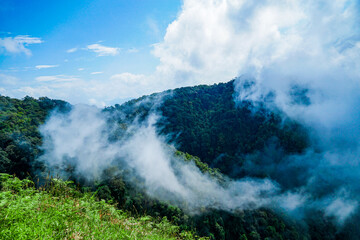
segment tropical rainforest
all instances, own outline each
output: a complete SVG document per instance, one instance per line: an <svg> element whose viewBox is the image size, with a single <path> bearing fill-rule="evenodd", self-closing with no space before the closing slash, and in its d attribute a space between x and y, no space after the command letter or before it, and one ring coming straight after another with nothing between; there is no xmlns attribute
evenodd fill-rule
<svg viewBox="0 0 360 240"><path fill-rule="evenodd" d="M240 239L244 240L277 239L359 239L356 223L359 216L355 214L339 227L334 217L319 210L306 210L302 217L294 217L285 210L264 206L233 209L223 209L209 205L195 211L184 208L185 203L178 204L155 197L147 191L145 182L138 175L133 176L128 168L122 169L121 165L105 167L97 178L89 178L79 174L72 162L62 169L66 175L52 175L55 171L44 161L39 161L47 154L43 144L46 139L40 130L53 114L68 114L75 107L65 101L49 99L45 97L37 99L26 97L20 100L0 95L0 170L1 174L0 215L2 220L0 224L0 235L2 239L35 239L42 238L65 239L92 239L139 238L143 233L146 239L190 239L204 237L211 239ZM279 110L247 101L238 102L234 101L234 81L209 86L205 85L181 88L153 94L102 109L102 113L108 116L107 123L113 130L109 141L124 140L123 136L134 122L141 123L155 113L158 117L155 124L157 134L164 137L167 144L178 161L192 164L203 174L214 180L221 186L230 181L252 178L260 179L273 179L286 188L301 186L303 178L290 179L293 169L272 169L266 159L275 157L278 168L284 162L292 161L289 156L305 154L311 143L308 131L302 124L287 117ZM35 222L38 229L35 235L25 235L32 229ZM41 219L48 218L51 214L52 218L45 222ZM298 166L297 171L301 172L302 168ZM40 213L35 214L37 208ZM80 212L78 218L76 212Z"/></svg>

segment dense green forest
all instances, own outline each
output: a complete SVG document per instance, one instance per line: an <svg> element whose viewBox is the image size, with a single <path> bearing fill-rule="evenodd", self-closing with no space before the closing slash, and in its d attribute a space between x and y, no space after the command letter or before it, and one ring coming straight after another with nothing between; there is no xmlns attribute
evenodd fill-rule
<svg viewBox="0 0 360 240"><path fill-rule="evenodd" d="M234 100L234 81L209 86L205 85L181 88L133 100L121 105L107 108L106 110L112 112L120 111L126 113L126 119L134 120L136 116L143 120L151 112L158 112L162 117L158 123L159 131L163 134L171 136L169 142L175 142L179 150L197 156L204 162L215 168L219 168L221 172L232 177L243 177L244 173L240 169L244 156L257 150L262 150L269 141L275 139L286 153L300 153L305 150L308 144L307 133L300 124L290 120L283 121L281 113L267 110L264 106L255 108L247 101L237 105Z"/></svg>
<svg viewBox="0 0 360 240"><path fill-rule="evenodd" d="M114 124L121 130L134 121L143 121L151 113L162 115L157 124L158 133L168 136L168 142L174 144L179 151L175 152L180 161L192 161L202 171L221 182L225 177L240 178L248 175L242 169L245 156L261 150L271 141L275 141L285 154L302 153L308 145L307 132L300 124L283 118L280 112L269 111L264 107L254 109L250 103L246 102L236 105L233 99L234 89L232 80L231 82L212 85L182 88L142 97L121 105L105 108L104 112L110 113L109 123ZM83 193L89 190L95 192L95 197L117 205L117 207L137 218L147 215L153 216L155 222L160 223L165 216L172 224L178 225L180 231L194 231L201 236L206 236L212 239L268 239L349 239L344 231L337 231L331 219L320 213L306 220L306 223L292 220L284 213L264 208L256 210L246 210L231 212L205 208L201 214L190 214L175 206L151 198L139 185L135 185L124 176L125 173L113 167L104 170L102 179L90 182L80 176L72 175L69 180L74 181ZM21 100L0 96L0 172L14 174L22 179L29 178L36 182L46 170L46 166L36 160L42 153L41 147L42 141L39 127L55 109L65 113L71 109L71 105L62 101L45 98L35 99L27 97ZM8 200L0 199L2 203Z"/></svg>
<svg viewBox="0 0 360 240"><path fill-rule="evenodd" d="M20 177L23 178L33 173L33 169L36 157L41 153L40 148L42 141L38 128L46 119L52 110L57 109L62 112L69 111L71 107L70 104L60 100L52 100L45 97L37 100L30 97L26 97L21 100L0 96L0 172L15 174Z"/></svg>

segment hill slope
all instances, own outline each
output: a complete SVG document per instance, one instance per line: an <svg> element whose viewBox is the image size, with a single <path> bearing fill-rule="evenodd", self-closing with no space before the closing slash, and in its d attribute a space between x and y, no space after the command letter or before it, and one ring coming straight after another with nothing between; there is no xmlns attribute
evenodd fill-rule
<svg viewBox="0 0 360 240"><path fill-rule="evenodd" d="M0 172L5 172L15 174L20 177L24 177L30 174L36 157L41 153L39 148L42 143L42 138L39 132L38 127L43 124L49 114L52 110L57 109L64 112L70 110L70 104L64 101L58 100L52 100L46 97L38 99L39 100L30 97L26 97L22 100L1 96L0 97Z"/></svg>
<svg viewBox="0 0 360 240"><path fill-rule="evenodd" d="M298 123L290 121L283 122L281 114L270 111L263 107L255 108L248 102L244 102L237 105L234 100L234 81L209 86L205 85L181 88L133 100L121 105L117 105L106 109L112 112L116 111L125 112L128 119L132 120L137 116L144 119L150 111L158 111L163 117L158 124L159 130L162 134L171 135L170 142L176 142L179 150L199 157L204 162L208 163L211 167L218 168L224 173L233 177L241 177L245 176L239 169L242 165L244 156L264 148L269 141L276 140L281 148L287 153L301 153L307 147L308 141L306 132Z"/></svg>
<svg viewBox="0 0 360 240"><path fill-rule="evenodd" d="M177 226L171 224L164 218L160 221L156 221L153 218L146 216L139 218L130 217L128 213L119 210L103 201L96 201L93 193L82 193L76 190L72 187L70 182L65 182L54 178L46 187L41 190L37 190L33 187L34 183L29 180L20 180L9 175L5 174L0 174L0 219L0 239L94 239L195 239L195 236L189 232L181 232Z"/></svg>
<svg viewBox="0 0 360 240"><path fill-rule="evenodd" d="M158 133L168 136L168 141L177 143L177 149L202 158L195 158L188 154L177 153L188 160L196 162L196 166L216 177L223 178L221 174L207 166L221 169L222 173L235 178L240 178L246 176L269 177L258 173L244 171L244 160L247 155L262 151L268 145L274 143L283 154L302 153L308 144L307 133L298 123L283 119L280 112L272 112L263 107L254 108L250 103L244 102L236 105L233 99L234 92L233 81L207 86L186 87L147 96L105 109L103 111L112 113L108 122L123 130L136 119L143 121L151 113L161 114L162 118L157 123ZM99 182L90 182L82 181L81 176L72 176L77 183L84 184L96 191L99 198L117 202L120 208L129 211L138 216L142 216L146 213L157 218L165 216L172 222L187 230L196 230L198 234L216 239L325 239L333 239L337 236L343 236L343 232L336 232L333 222L321 213L317 213L312 219L307 219L308 231L296 223L268 209L248 210L233 212L207 209L200 215L190 216L179 208L151 198L144 191L125 179L120 170L108 168L104 173L104 178ZM37 100L28 97L22 100L0 97L0 115L2 120L0 124L0 166L3 172L14 173L21 177L35 174L34 170L43 171L43 165L36 166L35 160L42 152L40 147L42 140L38 128L56 107L65 113L72 107L65 102L43 98Z"/></svg>

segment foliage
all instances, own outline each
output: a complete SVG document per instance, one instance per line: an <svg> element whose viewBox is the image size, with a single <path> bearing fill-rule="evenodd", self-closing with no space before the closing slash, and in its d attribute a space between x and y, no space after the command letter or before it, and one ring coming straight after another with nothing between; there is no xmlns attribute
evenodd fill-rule
<svg viewBox="0 0 360 240"><path fill-rule="evenodd" d="M147 195L145 190L141 186L141 181L137 180L138 184L134 185L128 178L125 173L120 171L120 169L111 168L104 171L104 180L97 185L97 191L98 197L110 202L117 202L120 209L126 209L137 216L141 215L145 213L154 217L161 217L165 216L173 223L179 226L183 230L188 230L195 231L201 236L206 236L212 239L238 239L246 237L249 239L261 239L269 238L270 239L299 239L304 240L309 238L303 229L291 221L285 221L282 216L268 209L252 210L248 210L233 212L221 211L213 209L203 209L201 214L192 214L184 211L178 207L153 199ZM199 168L203 172L209 175L221 183L226 178L218 170L212 169L206 164L201 162L199 158L178 151L174 154L179 157L179 161L193 161Z"/></svg>
<svg viewBox="0 0 360 240"><path fill-rule="evenodd" d="M132 100L122 105L115 105L104 110L114 113L118 112L124 113L116 120L123 124L138 119L144 119L152 112L159 112L162 116L157 125L160 133L170 136L170 142L176 142L178 150L197 156L204 162L215 168L219 168L221 172L232 177L243 177L238 169L242 166L244 155L263 149L274 138L278 140L280 147L287 153L302 153L308 145L307 133L300 124L289 120L283 121L281 113L268 110L263 106L254 107L251 103L247 102L236 104L234 100L234 81L209 86L205 85L181 88Z"/></svg>
<svg viewBox="0 0 360 240"><path fill-rule="evenodd" d="M301 128L299 124L292 122L282 122L282 116L278 113L272 112L261 106L254 108L251 104L246 102L236 105L234 98L234 90L233 81L209 86L201 86L182 88L174 90L172 97L165 100L161 107L161 111L164 117L162 124L165 127L161 130L165 134L178 134L174 139L179 145L179 150L197 156L212 167L218 168L225 174L235 177L240 177L234 169L241 167L243 156L258 150L262 150L270 139L277 138L282 148L289 153L301 152L307 147L307 141L305 131Z"/></svg>
<svg viewBox="0 0 360 240"><path fill-rule="evenodd" d="M35 239L43 238L44 234L50 238L102 238L103 229L114 235L103 239L139 237L138 232L145 231L156 235L161 228L171 238L192 237L191 232L180 233L180 230L196 231L200 236L207 236L213 239L309 239L349 239L352 234L358 239L353 230L357 228L360 217L355 215L352 223L345 226L343 231L336 232L333 222L327 217L320 214L306 220L309 227L307 232L299 225L279 214L266 209L240 211L231 213L212 209L204 209L203 215L190 215L177 207L148 197L141 184L134 184L127 178L128 173L122 169L108 168L100 181L91 183L81 180L81 176L72 176L83 187L88 187L97 193L82 193L69 186L73 183L54 180L46 188L39 190L33 189L34 183L28 180L21 180L2 174L3 191L0 196L0 219L6 219L0 222L0 239L11 239L26 238L25 233ZM234 87L232 82L211 85L181 88L132 100L124 104L104 109L111 117L109 123L119 127L112 137L116 140L133 120L143 121L151 112L158 112L163 116L158 123L158 132L167 135L170 143L175 142L179 151L175 154L182 160L193 161L198 168L221 182L225 176L242 178L241 168L246 155L261 150L275 138L281 150L288 154L304 152L308 143L306 131L298 123L283 119L281 113L268 110L262 106L256 108L246 101L237 105L233 102ZM42 166L37 166L35 159L41 152L40 148L42 141L38 128L46 119L52 110L68 111L71 107L67 102L45 98L35 99L28 97L21 100L0 96L0 172L15 174L22 178L42 170ZM95 201L96 198L103 199L108 203ZM167 221L155 222L166 217ZM117 204L118 210L109 204ZM146 226L157 227L154 231ZM32 236L31 229L37 229ZM133 179L136 183L142 180ZM153 217L143 217L149 214Z"/></svg>
<svg viewBox="0 0 360 240"><path fill-rule="evenodd" d="M221 182L224 181L224 176L220 173L219 169L214 168L210 168L207 164L201 161L199 157L190 155L189 153L184 153L180 151L176 151L174 155L180 157L179 161L184 160L187 162L193 161L195 164L199 169L202 173L206 173L208 174L212 177L216 179Z"/></svg>
<svg viewBox="0 0 360 240"><path fill-rule="evenodd" d="M181 232L178 227L172 224L164 217L158 221L148 216L143 216L138 218L130 217L128 213L117 209L113 206L101 201L96 200L93 193L81 193L73 188L71 182L66 182L53 178L49 185L45 186L41 191L34 188L34 183L29 180L21 180L6 174L0 174L0 180L1 186L0 201L0 239L195 239L195 236L190 232Z"/></svg>
<svg viewBox="0 0 360 240"><path fill-rule="evenodd" d="M46 98L41 98L38 100L30 97L26 97L22 100L1 96L0 97L0 172L5 172L18 175L16 176L24 177L31 173L31 168L35 166L33 164L36 157L40 152L39 146L41 145L42 141L38 128L44 122L50 111L56 108L62 111L67 111L70 109L70 105L63 101L57 100L53 100Z"/></svg>

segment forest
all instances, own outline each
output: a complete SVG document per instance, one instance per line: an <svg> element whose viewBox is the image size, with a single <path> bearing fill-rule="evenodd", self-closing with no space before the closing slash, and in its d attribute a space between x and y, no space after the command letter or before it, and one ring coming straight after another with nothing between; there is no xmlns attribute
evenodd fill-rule
<svg viewBox="0 0 360 240"><path fill-rule="evenodd" d="M251 102L235 103L234 98L234 81L209 86L205 85L175 89L146 96L102 109L101 112L107 116L107 124L114 130L109 142L121 140L134 121L142 123L152 114L160 116L155 124L157 134L166 137L166 143L170 146L174 146L172 153L177 162L191 162L201 172L221 185L229 181L246 178L273 179L287 187L302 184L301 179L291 184L275 171L267 171L267 167L261 168L262 156L268 154L265 149L274 148L279 154L277 164L281 165L290 156L304 153L311 143L307 129L299 123L286 117L281 111L269 108L265 105L255 107ZM293 218L284 211L268 207L237 209L230 211L207 206L199 212L192 213L183 208L181 204L176 204L153 197L147 192L144 179L138 176L133 177L128 169L121 169L122 165L106 167L97 179L89 179L79 174L71 163L63 169L67 172L65 181L72 181L82 194L93 193L97 200L103 200L137 219L149 215L159 225L164 217L181 230L192 232L201 237L207 237L211 239L240 239L244 240L273 239L357 239L356 219L360 216L356 215L339 229L333 218L320 211L307 212L302 219ZM49 99L45 97L37 99L26 97L20 100L0 95L0 172L33 181L34 187L41 188L47 180L50 170L46 163L38 159L44 156L43 137L39 129L54 114L67 114L75 107L65 101ZM6 200L2 196L0 206ZM6 181L2 179L2 190ZM6 226L0 224L2 232Z"/></svg>

